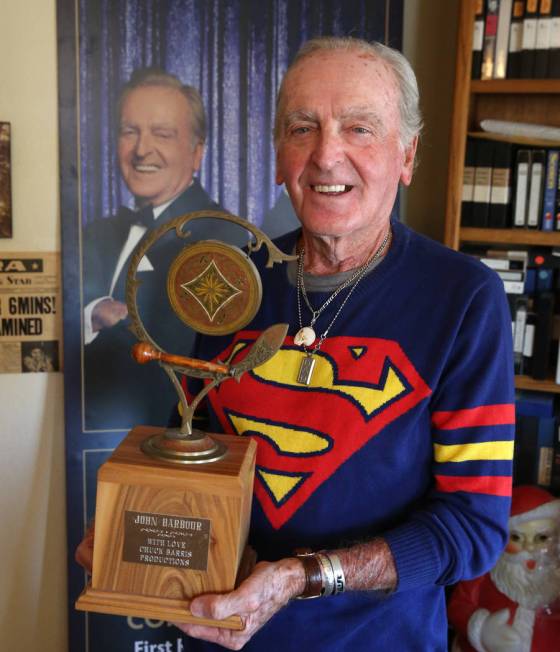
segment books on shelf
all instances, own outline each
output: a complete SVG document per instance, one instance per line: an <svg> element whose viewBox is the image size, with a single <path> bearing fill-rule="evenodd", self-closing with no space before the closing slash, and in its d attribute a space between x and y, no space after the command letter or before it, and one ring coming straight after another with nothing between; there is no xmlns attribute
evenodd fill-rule
<svg viewBox="0 0 560 652"><path fill-rule="evenodd" d="M560 230L560 148L532 148L508 142L468 137L466 149L461 208L461 225L466 227L487 228L527 228L548 231Z"/></svg>
<svg viewBox="0 0 560 652"><path fill-rule="evenodd" d="M535 484L556 492L560 492L560 424L558 399L553 395L540 392L518 391L515 399L516 417L516 435L514 457L514 484Z"/></svg>
<svg viewBox="0 0 560 652"><path fill-rule="evenodd" d="M472 79L560 78L560 0L477 0L473 30L472 65Z"/></svg>
<svg viewBox="0 0 560 652"><path fill-rule="evenodd" d="M476 257L499 276L503 284L510 308L515 373L526 376L538 381L556 382L560 387L560 313L560 301L558 301L560 290L560 250L541 247L524 247L512 249L498 246L466 245L462 251Z"/></svg>

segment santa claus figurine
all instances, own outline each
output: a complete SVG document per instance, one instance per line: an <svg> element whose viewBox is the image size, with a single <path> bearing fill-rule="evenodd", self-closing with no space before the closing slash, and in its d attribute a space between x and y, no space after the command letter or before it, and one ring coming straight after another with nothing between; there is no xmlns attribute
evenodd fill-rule
<svg viewBox="0 0 560 652"><path fill-rule="evenodd" d="M509 541L504 552L493 569L482 577L458 584L449 602L449 620L458 634L452 650L459 652L552 652L560 650L560 501L543 489L533 486L520 486L513 489L511 515L509 521Z"/></svg>

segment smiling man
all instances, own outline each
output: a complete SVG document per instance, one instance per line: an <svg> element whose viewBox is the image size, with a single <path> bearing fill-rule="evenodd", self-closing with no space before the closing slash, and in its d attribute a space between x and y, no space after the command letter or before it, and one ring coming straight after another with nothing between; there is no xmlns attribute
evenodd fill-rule
<svg viewBox="0 0 560 652"><path fill-rule="evenodd" d="M130 348L134 340L128 329L127 310L124 298L125 281L130 255L138 242L155 227L191 211L206 210L222 210L208 195L194 176L200 168L206 139L206 118L201 98L197 90L180 82L175 76L156 69L143 69L135 72L122 92L119 103L118 157L121 174L135 201L134 210L123 207L116 216L96 220L85 229L83 243L84 258L85 420L86 429L125 429L140 423L165 425L175 395L171 384L159 369L140 368L130 359ZM150 335L168 350L188 353L195 335L170 312L166 294L166 276L171 262L178 251L179 241L169 236L164 242L154 247L139 267L141 315ZM247 240L244 231L217 220L199 220L189 225L192 240L216 238L242 245Z"/></svg>
<svg viewBox="0 0 560 652"><path fill-rule="evenodd" d="M288 70L280 89L276 115L277 181L285 184L302 227L276 241L281 248L298 254L298 262L287 269L267 268L264 254L255 257L263 278L263 303L253 322L230 341L201 338L195 354L204 359L241 359L264 328L281 321L291 324L288 337L275 357L236 383L225 383L207 395L210 430L255 437L258 447L250 539L259 561L245 580L231 594L198 596L190 603L193 615L220 619L238 613L246 626L241 632L189 624L177 625L196 640L189 643L189 650L226 648L263 651L447 651L447 627L444 585L481 574L493 565L505 544L510 500L514 410L510 318L502 283L495 273L468 257L422 237L389 216L400 184L410 184L421 124L415 75L405 58L394 49L353 39L321 38L306 44Z"/></svg>

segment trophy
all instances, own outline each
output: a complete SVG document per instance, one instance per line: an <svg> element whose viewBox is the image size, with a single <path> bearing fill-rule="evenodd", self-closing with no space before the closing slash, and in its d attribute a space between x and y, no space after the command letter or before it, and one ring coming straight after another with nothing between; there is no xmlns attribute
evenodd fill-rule
<svg viewBox="0 0 560 652"><path fill-rule="evenodd" d="M138 266L148 251L162 237L172 231L179 240L187 241L191 234L184 227L193 220L212 217L231 222L251 232L254 238L248 245L247 252L214 239L184 244L167 272L167 293L172 309L182 322L204 335L228 335L244 327L255 316L262 298L261 278L249 255L265 244L268 250L267 267L296 258L282 253L256 226L226 212L206 210L187 214L158 226L141 240L132 254L127 276L126 297L132 331L139 341L133 348L133 356L140 364L156 360L174 385L180 401L181 425L175 429L141 426L133 428L98 471L92 579L75 603L79 610L181 622L193 622L241 630L241 619L236 616L218 621L193 617L188 608L191 598L202 593L231 591L235 586L248 534L257 443L249 437L205 433L193 427L193 412L210 390L225 380L239 380L242 374L269 360L283 344L288 325L275 324L263 332L240 363L232 364L233 352L227 360L213 362L167 353L155 342L145 328L138 308L137 293L141 283L137 277ZM196 377L205 384L189 405L180 381L181 376Z"/></svg>

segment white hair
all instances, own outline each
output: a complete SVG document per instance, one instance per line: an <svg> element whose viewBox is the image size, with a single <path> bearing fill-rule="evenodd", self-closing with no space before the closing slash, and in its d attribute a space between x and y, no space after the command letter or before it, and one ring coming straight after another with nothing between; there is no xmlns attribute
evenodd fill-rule
<svg viewBox="0 0 560 652"><path fill-rule="evenodd" d="M284 92L285 82L291 70L304 59L319 51L356 51L368 53L386 63L395 76L399 92L400 136L403 146L408 147L414 138L420 134L423 124L419 103L419 91L415 74L410 64L401 52L378 42L370 42L352 37L334 37L330 36L311 39L302 46L286 72L278 93L276 105L276 113L274 129L274 139L277 144L282 134L282 122L284 103Z"/></svg>

